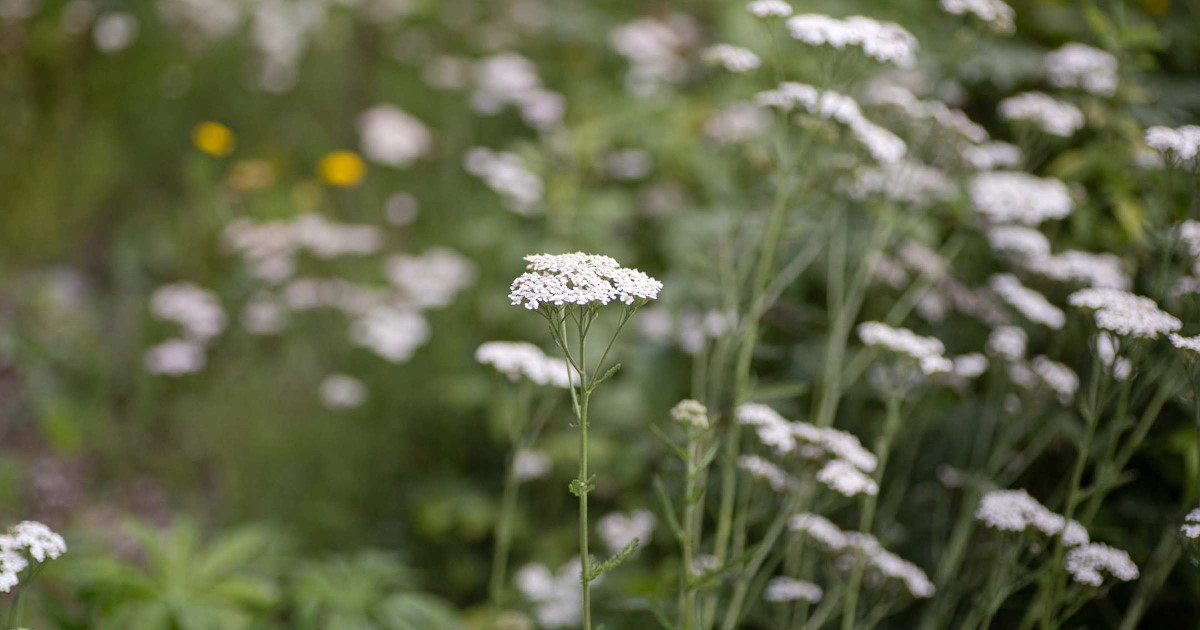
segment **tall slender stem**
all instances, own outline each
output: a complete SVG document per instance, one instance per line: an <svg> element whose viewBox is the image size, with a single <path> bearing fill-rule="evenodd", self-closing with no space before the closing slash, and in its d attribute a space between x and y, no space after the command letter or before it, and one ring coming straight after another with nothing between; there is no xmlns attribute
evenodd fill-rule
<svg viewBox="0 0 1200 630"><path fill-rule="evenodd" d="M874 477L877 485L881 487L889 456L890 448L900 421L900 396L895 394L887 396L886 405L886 415L884 427L876 442L875 453L878 462ZM857 603L864 571L865 559L860 552L857 556L847 591L842 621L842 630L851 630L855 627ZM869 535L873 526L878 497L878 493L865 496L863 509L860 515L859 531Z"/></svg>
<svg viewBox="0 0 1200 630"><path fill-rule="evenodd" d="M586 348L586 327L581 320L579 328L578 372L580 377L578 418L579 428L579 475L578 479L579 513L579 542L581 557L581 589L583 612L583 630L591 630L590 602L590 563L588 533L588 499L589 485L587 439L588 419L588 408L591 380L587 377L585 356Z"/></svg>

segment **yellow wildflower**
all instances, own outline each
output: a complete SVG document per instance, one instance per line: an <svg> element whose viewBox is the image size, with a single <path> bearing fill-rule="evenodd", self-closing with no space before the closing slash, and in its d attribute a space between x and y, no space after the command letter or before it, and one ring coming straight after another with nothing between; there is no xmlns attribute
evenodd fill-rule
<svg viewBox="0 0 1200 630"><path fill-rule="evenodd" d="M194 144L198 149L207 154L218 157L229 155L235 147L235 137L232 131L223 124L211 121L206 121L199 124L193 129L192 138Z"/></svg>
<svg viewBox="0 0 1200 630"><path fill-rule="evenodd" d="M328 185L337 187L348 188L358 185L365 176L365 164L359 155L353 151L343 150L333 152L324 156L318 165L317 172L321 179Z"/></svg>

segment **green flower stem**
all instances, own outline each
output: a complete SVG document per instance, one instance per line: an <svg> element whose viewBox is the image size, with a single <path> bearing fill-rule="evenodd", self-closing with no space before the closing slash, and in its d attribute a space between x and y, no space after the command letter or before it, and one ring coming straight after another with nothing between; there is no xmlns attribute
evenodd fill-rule
<svg viewBox="0 0 1200 630"><path fill-rule="evenodd" d="M1070 478L1065 508L1063 515L1067 523L1074 517L1079 497L1082 478L1102 411L1104 381L1100 361L1096 357L1093 361L1090 390L1090 400L1085 407L1086 431ZM1042 590L1041 627L1047 630L1055 627L1059 591L1063 588L1063 573L1061 569L1065 548L1061 536L1055 538L1054 551ZM1097 350L1092 356L1100 357Z"/></svg>
<svg viewBox="0 0 1200 630"><path fill-rule="evenodd" d="M796 508L799 501L792 494L770 524L766 533L753 554L741 572L741 577L735 585L735 589L722 625L723 630L733 630L737 627L744 611L744 606L752 578L756 574L773 550L776 542L786 529L788 521Z"/></svg>
<svg viewBox="0 0 1200 630"><path fill-rule="evenodd" d="M886 401L886 416L883 429L876 442L875 453L878 463L874 476L876 484L882 489L882 483L887 464L891 446L900 423L901 415L900 410L901 400L898 395L889 395ZM842 630L852 630L855 626L858 598L865 567L864 559L861 553L856 556L855 563L847 589L847 593L842 618ZM878 494L865 496L863 509L860 515L859 531L868 535L873 527Z"/></svg>
<svg viewBox="0 0 1200 630"><path fill-rule="evenodd" d="M684 630L695 630L695 594L691 584L690 571L694 558L694 550L698 537L698 507L700 503L700 497L696 496L696 478L699 473L698 466L701 452L695 429L688 429L688 458L686 469L683 524L685 535L682 544L682 564L680 572L680 598L679 605Z"/></svg>
<svg viewBox="0 0 1200 630"><path fill-rule="evenodd" d="M509 552L511 541L513 520L515 513L518 485L514 465L515 455L510 460L506 474L502 493L501 512L495 530L495 546L489 588L490 597L493 605L498 607L503 604L503 592Z"/></svg>
<svg viewBox="0 0 1200 630"><path fill-rule="evenodd" d="M590 397L590 381L586 374L585 352L587 327L581 324L579 330L579 359L578 372L580 377L578 417L579 431L579 475L578 479L579 511L579 539L581 571L581 588L583 611L583 630L591 630L590 600L590 562L588 532L588 493L589 489L587 440L588 418L588 405Z"/></svg>

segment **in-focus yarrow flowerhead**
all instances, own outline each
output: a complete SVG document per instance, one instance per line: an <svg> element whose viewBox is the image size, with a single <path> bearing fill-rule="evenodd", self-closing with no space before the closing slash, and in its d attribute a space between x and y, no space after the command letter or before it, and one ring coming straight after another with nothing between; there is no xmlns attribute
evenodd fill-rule
<svg viewBox="0 0 1200 630"><path fill-rule="evenodd" d="M638 305L657 298L663 284L639 270L621 267L612 257L575 252L555 255L547 254L526 256L527 271L513 281L509 296L512 304L535 310L548 306L560 307L568 305L587 306L602 306L616 300L628 305Z"/></svg>

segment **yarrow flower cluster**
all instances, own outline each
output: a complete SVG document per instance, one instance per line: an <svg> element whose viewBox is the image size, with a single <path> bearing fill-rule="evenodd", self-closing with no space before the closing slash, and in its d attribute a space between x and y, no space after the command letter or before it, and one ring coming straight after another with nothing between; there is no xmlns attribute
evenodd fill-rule
<svg viewBox="0 0 1200 630"><path fill-rule="evenodd" d="M736 408L735 417L739 424L753 426L760 440L780 454L788 454L800 447L799 455L811 459L831 458L844 461L864 472L873 472L877 465L876 456L862 446L858 438L852 434L828 427L818 427L804 422L790 422L769 406L758 403L743 403Z"/></svg>
<svg viewBox="0 0 1200 630"><path fill-rule="evenodd" d="M578 626L582 619L582 596L579 589L580 575L580 565L578 559L565 562L556 574L543 564L527 564L516 573L514 580L517 587L526 598L535 604L535 614L540 625L549 628L557 628Z"/></svg>
<svg viewBox="0 0 1200 630"><path fill-rule="evenodd" d="M628 60L631 66L626 77L626 83L631 92L639 96L647 96L657 91L664 85L675 83L683 79L686 74L687 66L683 52L694 44L699 36L698 27L692 17L681 14L673 14L663 19L642 18L613 29L609 37L611 48Z"/></svg>
<svg viewBox="0 0 1200 630"><path fill-rule="evenodd" d="M475 112L485 115L495 115L510 105L516 107L527 124L539 130L546 130L561 122L565 111L565 99L559 94L544 88L534 63L521 55L511 52L500 52L474 63L471 70L476 86L470 96L470 105Z"/></svg>
<svg viewBox="0 0 1200 630"><path fill-rule="evenodd" d="M1055 99L1043 93L1037 92L1027 92L1004 99L1000 103L998 109L1001 118L1012 121L1024 121L1033 124L1045 133L1061 137L1069 137L1084 126L1085 121L1083 113L1078 107Z"/></svg>
<svg viewBox="0 0 1200 630"><path fill-rule="evenodd" d="M1023 532L1031 528L1035 529L1048 536L1061 536L1064 546L1076 546L1088 543L1090 539L1086 529L1075 520L1068 520L1048 509L1023 490L991 490L982 497L975 511L975 519L990 528L1007 532Z"/></svg>
<svg viewBox="0 0 1200 630"><path fill-rule="evenodd" d="M467 172L482 179L487 186L503 197L509 210L523 216L530 216L534 214L543 196L544 186L541 178L526 167L519 155L507 152L497 152L481 147L474 147L467 151L463 164Z"/></svg>
<svg viewBox="0 0 1200 630"><path fill-rule="evenodd" d="M818 585L798 579L780 576L771 579L768 583L764 592L764 599L769 602L775 603L799 601L805 601L809 603L817 603L823 598L823 590Z"/></svg>
<svg viewBox="0 0 1200 630"><path fill-rule="evenodd" d="M183 328L185 337L199 343L204 343L223 332L227 323L227 318L216 295L190 282L185 282L161 286L151 295L150 306L151 314L158 319L177 323Z"/></svg>
<svg viewBox="0 0 1200 630"><path fill-rule="evenodd" d="M1184 524L1180 527L1181 534L1186 538L1193 540L1200 539L1200 507L1190 511L1184 518Z"/></svg>
<svg viewBox="0 0 1200 630"><path fill-rule="evenodd" d="M1138 568L1127 552L1102 543L1090 543L1073 548L1067 553L1066 564L1067 570L1076 582L1097 588L1103 584L1102 571L1122 581L1130 581L1138 578L1140 574Z"/></svg>
<svg viewBox="0 0 1200 630"><path fill-rule="evenodd" d="M837 121L847 126L855 137L878 162L893 163L901 159L907 151L905 143L898 136L868 120L862 113L858 104L853 98L832 90L821 91L810 85L792 82L783 82L776 89L758 93L755 101L760 105L773 107L786 111L800 108L813 115Z"/></svg>
<svg viewBox="0 0 1200 630"><path fill-rule="evenodd" d="M1124 336L1152 339L1177 331L1182 327L1182 322L1177 318L1161 310L1153 300L1124 291L1110 288L1087 288L1071 294L1068 299L1070 305L1094 311L1095 322L1098 328Z"/></svg>
<svg viewBox="0 0 1200 630"><path fill-rule="evenodd" d="M1147 129L1145 133L1145 141L1148 146L1167 158L1182 162L1188 162L1200 155L1200 125L1187 125L1176 128L1157 126Z"/></svg>
<svg viewBox="0 0 1200 630"><path fill-rule="evenodd" d="M789 527L791 531L805 534L829 550L842 553L861 553L865 558L868 567L876 571L883 577L900 581L913 597L925 599L933 596L936 590L933 584L919 567L884 549L873 535L856 532L844 532L831 522L817 514L803 513L793 516L789 521Z"/></svg>
<svg viewBox="0 0 1200 630"><path fill-rule="evenodd" d="M997 141L993 141L965 147L961 150L961 157L968 165L977 170L983 171L1016 166L1022 160L1022 153L1019 147L1008 143Z"/></svg>
<svg viewBox="0 0 1200 630"><path fill-rule="evenodd" d="M35 521L23 521L11 527L6 534L0 536L0 592L6 593L19 584L20 572L29 566L29 559L40 563L52 559L56 559L68 551L64 538L43 524Z"/></svg>
<svg viewBox="0 0 1200 630"><path fill-rule="evenodd" d="M1185 337L1175 333L1170 333L1169 338L1172 345L1177 348L1188 351L1192 353L1200 354L1200 336L1192 337Z"/></svg>
<svg viewBox="0 0 1200 630"><path fill-rule="evenodd" d="M901 67L910 67L915 65L918 42L914 36L898 24L890 22L883 22L861 16L853 16L843 19L817 14L795 15L787 20L787 26L793 38L813 46L828 45L839 50L849 46L859 47L869 57L883 63L891 63Z"/></svg>
<svg viewBox="0 0 1200 630"><path fill-rule="evenodd" d="M577 252L557 255L531 255L524 258L528 262L527 271L513 281L509 296L513 305L519 305L534 311L545 305L560 307L567 305L590 306L605 305L615 300L631 305L657 298L662 283L635 269L621 267L612 257Z"/></svg>
<svg viewBox="0 0 1200 630"><path fill-rule="evenodd" d="M246 219L235 220L226 227L223 236L224 246L240 255L253 276L271 283L280 283L295 273L297 255L304 251L321 260L329 260L346 256L358 256L376 253L382 248L383 236L378 227L365 224L345 224L330 220L319 214L305 213L290 221L281 220L257 222Z"/></svg>
<svg viewBox="0 0 1200 630"><path fill-rule="evenodd" d="M706 407L698 401L691 399L680 400L671 410L670 415L675 421L692 428L703 429L709 427L708 411Z"/></svg>
<svg viewBox="0 0 1200 630"><path fill-rule="evenodd" d="M971 143L981 143L987 141L989 136L985 129L973 121L961 110L951 108L941 101L933 100L921 100L911 90L898 85L886 84L877 86L870 90L867 97L868 103L895 107L911 118L918 120L930 120L940 127L950 131Z"/></svg>
<svg viewBox="0 0 1200 630"><path fill-rule="evenodd" d="M879 488L875 481L857 468L846 462L838 459L828 461L817 473L816 479L830 488L843 495L849 497L856 496L860 494L874 496L878 494Z"/></svg>
<svg viewBox="0 0 1200 630"><path fill-rule="evenodd" d="M566 360L561 358L551 358L535 345L525 342L492 341L481 344L476 351L475 358L477 362L491 366L514 382L523 377L538 385L548 385L564 389L578 382L579 376L569 369Z"/></svg>
<svg viewBox="0 0 1200 630"><path fill-rule="evenodd" d="M753 51L735 45L720 43L703 50L702 59L708 64L722 67L731 72L740 74L749 72L761 67L761 59Z"/></svg>
<svg viewBox="0 0 1200 630"><path fill-rule="evenodd" d="M1054 330L1059 330L1064 326L1066 319L1065 313L1060 309L1052 304L1040 293L1024 286L1017 277L1010 274L998 274L991 277L989 284L993 291L1007 303L1031 321L1042 324Z"/></svg>
<svg viewBox="0 0 1200 630"><path fill-rule="evenodd" d="M1063 88L1075 87L1090 93L1105 96L1112 96L1116 91L1118 83L1118 61L1112 54L1080 43L1068 43L1045 57L1045 67L1050 83L1056 87Z"/></svg>
<svg viewBox="0 0 1200 630"><path fill-rule="evenodd" d="M1012 361L1023 359L1025 355L1028 338L1024 330L1015 326L1000 326L991 332L985 346L988 353Z"/></svg>
<svg viewBox="0 0 1200 630"><path fill-rule="evenodd" d="M1001 0L940 0L941 9L953 15L963 15L970 14L987 23L995 30L1002 33L1012 33L1015 29L1014 19L1016 14L1011 7Z"/></svg>
<svg viewBox="0 0 1200 630"><path fill-rule="evenodd" d="M549 456L540 451L529 449L519 449L514 453L512 462L513 474L517 480L523 482L542 478L549 474L552 468L552 462Z"/></svg>
<svg viewBox="0 0 1200 630"><path fill-rule="evenodd" d="M930 337L923 337L906 328L894 328L881 322L866 322L858 326L857 331L860 339L868 346L883 348L912 359L917 362L922 372L928 375L950 371L953 366L951 361L944 356L945 348L940 340Z"/></svg>
<svg viewBox="0 0 1200 630"><path fill-rule="evenodd" d="M791 5L783 0L754 0L747 5L748 11L757 18L787 17L792 15L794 11Z"/></svg>
<svg viewBox="0 0 1200 630"><path fill-rule="evenodd" d="M644 543L649 540L654 528L656 520L654 514L646 510L636 510L627 514L616 512L606 515L599 520L596 525L597 531L609 550L615 553L621 551L636 541Z"/></svg>
<svg viewBox="0 0 1200 630"><path fill-rule="evenodd" d="M352 409L361 406L367 398L367 390L364 384L358 379L345 374L333 374L326 377L319 386L319 392L322 403L326 408L335 411L342 411Z"/></svg>
<svg viewBox="0 0 1200 630"><path fill-rule="evenodd" d="M1047 386L1057 394L1061 403L1067 404L1073 399L1079 387L1079 379L1077 374L1064 364L1053 361L1044 356L1039 356L1034 358L1030 365L1032 372Z"/></svg>
<svg viewBox="0 0 1200 630"><path fill-rule="evenodd" d="M787 490L793 484L793 479L777 465L758 455L741 455L738 460L738 467L747 473L753 479L765 482L770 486L773 491L781 493Z"/></svg>
<svg viewBox="0 0 1200 630"><path fill-rule="evenodd" d="M1048 238L1036 229L1014 225L1001 225L988 230L987 237L992 249L998 252L1010 253L1022 258L1030 258L1041 257L1050 255L1051 247Z"/></svg>
<svg viewBox="0 0 1200 630"><path fill-rule="evenodd" d="M361 114L358 120L358 126L363 154L370 160L398 168L406 167L427 153L431 146L432 140L430 132L420 120L392 105L383 104L375 106Z"/></svg>
<svg viewBox="0 0 1200 630"><path fill-rule="evenodd" d="M959 193L958 188L942 170L906 159L895 163L882 165L878 168L863 168L856 171L854 180L848 192L852 198L860 200L874 194L881 194L893 201L919 208L928 207L936 202L953 200Z"/></svg>
<svg viewBox="0 0 1200 630"><path fill-rule="evenodd" d="M1047 220L1063 218L1072 212L1073 204L1068 187L1060 179L1042 178L1018 171L993 171L976 174L970 182L968 190L975 209L989 219L997 223L1019 223L1027 225L1037 225Z"/></svg>

